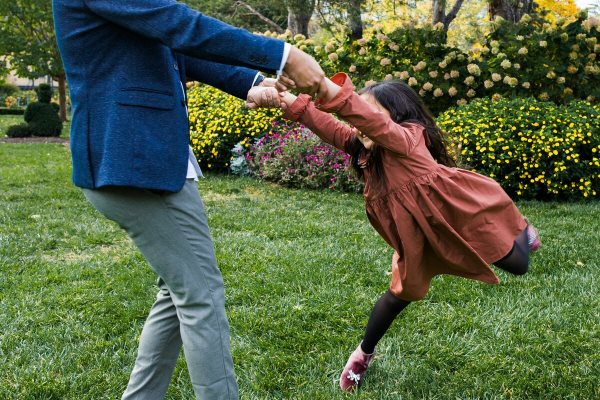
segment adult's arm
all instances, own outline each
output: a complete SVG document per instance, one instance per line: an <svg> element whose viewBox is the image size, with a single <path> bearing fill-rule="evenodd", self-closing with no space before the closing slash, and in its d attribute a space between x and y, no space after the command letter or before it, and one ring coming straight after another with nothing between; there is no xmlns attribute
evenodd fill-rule
<svg viewBox="0 0 600 400"><path fill-rule="evenodd" d="M252 34L245 30L234 27L196 11L183 4L173 0L131 0L125 1L103 0L83 0L92 12L113 23L143 36L157 40L177 52L206 60L258 69L270 73L276 73L281 67L284 48L284 42L277 39Z"/></svg>
<svg viewBox="0 0 600 400"><path fill-rule="evenodd" d="M185 68L187 77L200 82L205 83L241 99L245 99L257 76L259 71L243 67L239 67L228 65L188 56L184 56Z"/></svg>

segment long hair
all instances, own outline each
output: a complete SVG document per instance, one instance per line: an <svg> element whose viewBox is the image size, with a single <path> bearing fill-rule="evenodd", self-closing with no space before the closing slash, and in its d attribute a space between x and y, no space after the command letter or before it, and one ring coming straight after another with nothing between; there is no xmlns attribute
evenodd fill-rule
<svg viewBox="0 0 600 400"><path fill-rule="evenodd" d="M446 166L455 167L456 163L448 153L444 141L444 134L435 122L433 116L416 92L403 82L393 80L376 83L361 90L358 94L367 94L371 96L389 112L392 120L397 123L412 122L422 125L425 129L425 139L427 147L433 158L439 163ZM364 175L358 159L364 147L355 136L350 145L350 153L352 157L352 166L361 180ZM380 177L382 172L381 147L374 143L368 161L375 167L375 171Z"/></svg>

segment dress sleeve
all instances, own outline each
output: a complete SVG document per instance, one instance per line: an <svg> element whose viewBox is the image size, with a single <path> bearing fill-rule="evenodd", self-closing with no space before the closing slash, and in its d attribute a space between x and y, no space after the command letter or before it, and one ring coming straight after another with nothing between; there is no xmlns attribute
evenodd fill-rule
<svg viewBox="0 0 600 400"><path fill-rule="evenodd" d="M283 118L294 121L298 121L307 127L324 141L345 152L349 153L348 147L354 136L352 132L352 128L343 122L338 120L328 113L318 110L308 95L302 94L296 100L284 113Z"/></svg>
<svg viewBox="0 0 600 400"><path fill-rule="evenodd" d="M355 127L362 133L379 145L402 156L406 156L416 147L418 135L423 133L417 124L397 124L388 116L379 110L355 93L349 77L344 73L338 73L330 79L341 87L340 91L332 100L325 102L317 101L316 107L320 110L330 113L335 113Z"/></svg>

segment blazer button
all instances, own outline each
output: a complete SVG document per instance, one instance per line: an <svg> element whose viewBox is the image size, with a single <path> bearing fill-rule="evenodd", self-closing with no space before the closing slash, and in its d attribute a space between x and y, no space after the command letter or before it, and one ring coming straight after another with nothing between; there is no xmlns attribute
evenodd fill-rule
<svg viewBox="0 0 600 400"><path fill-rule="evenodd" d="M175 70L179 70L178 65L177 63L174 63L173 66Z"/></svg>

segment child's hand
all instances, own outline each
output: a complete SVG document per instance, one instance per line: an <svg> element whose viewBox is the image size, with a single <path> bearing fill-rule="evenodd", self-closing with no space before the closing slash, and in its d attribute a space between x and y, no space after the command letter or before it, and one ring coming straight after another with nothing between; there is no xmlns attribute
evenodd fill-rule
<svg viewBox="0 0 600 400"><path fill-rule="evenodd" d="M287 92L280 92L279 94L281 101L281 106L283 110L285 110L290 107L294 103L297 98L298 97L291 93L286 91Z"/></svg>
<svg viewBox="0 0 600 400"><path fill-rule="evenodd" d="M317 96L320 101L325 102L332 100L339 92L342 88L327 78L323 78L319 86Z"/></svg>
<svg viewBox="0 0 600 400"><path fill-rule="evenodd" d="M276 82L275 86L279 92L284 92L296 88L296 85L294 81L285 74L281 74L276 81Z"/></svg>
<svg viewBox="0 0 600 400"><path fill-rule="evenodd" d="M281 107L282 101L280 94L276 88L272 87L254 86L248 92L246 102L246 107L250 109L263 108L277 108Z"/></svg>

